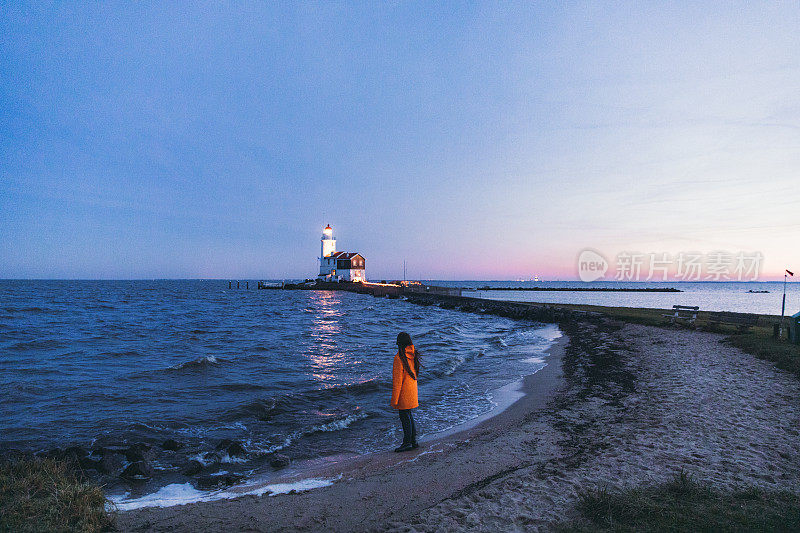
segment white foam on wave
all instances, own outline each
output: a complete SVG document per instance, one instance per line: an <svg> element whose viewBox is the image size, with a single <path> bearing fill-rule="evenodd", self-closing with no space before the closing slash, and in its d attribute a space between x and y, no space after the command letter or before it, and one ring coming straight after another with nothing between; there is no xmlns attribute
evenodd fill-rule
<svg viewBox="0 0 800 533"><path fill-rule="evenodd" d="M119 496L113 496L109 498L116 508L121 511L126 511L148 507L167 507L236 498L249 495L258 496L268 495L273 496L295 492L301 492L332 485L342 477L341 474L334 478L308 478L291 482L270 484L252 483L214 491L202 491L193 487L190 483L172 484L166 486L153 493L136 498L129 498L129 493Z"/></svg>
<svg viewBox="0 0 800 533"><path fill-rule="evenodd" d="M516 333L517 340L521 339L519 335L527 336L527 342L523 343L534 350L534 356L521 359L521 362L537 365L546 365L545 354L555 342L555 341L563 335L559 328L554 324L550 324L531 330Z"/></svg>
<svg viewBox="0 0 800 533"><path fill-rule="evenodd" d="M545 364L545 360L543 358L537 357L529 357L531 358L522 359L522 362L533 364Z"/></svg>
<svg viewBox="0 0 800 533"><path fill-rule="evenodd" d="M366 412L362 411L355 414L348 415L344 418L312 427L309 433L320 432L328 432L335 431L347 428L354 422L365 418L368 416Z"/></svg>
<svg viewBox="0 0 800 533"><path fill-rule="evenodd" d="M341 478L341 474L336 478L331 479L321 478L310 478L290 483L278 483L269 485L265 487L248 492L250 494L259 496L268 492L270 496L275 496L280 494L284 494L292 492L302 492L331 485L336 481Z"/></svg>
<svg viewBox="0 0 800 533"><path fill-rule="evenodd" d="M223 464L240 463L244 463L248 460L246 457L238 456L232 456L227 453L225 453L220 456L219 462Z"/></svg>
<svg viewBox="0 0 800 533"><path fill-rule="evenodd" d="M167 507L197 502L208 501L210 494L199 490L195 488L189 483L182 484L171 484L161 488L156 492L137 498L129 498L129 493L119 496L112 496L108 498L118 510L125 511L147 507Z"/></svg>
<svg viewBox="0 0 800 533"><path fill-rule="evenodd" d="M496 341L503 347L510 347L534 345L546 350L555 340L561 336L561 332L555 324L548 324L522 329L518 329L501 337Z"/></svg>
<svg viewBox="0 0 800 533"><path fill-rule="evenodd" d="M538 332L539 336L552 343L563 335L561 331L556 324L547 324L539 329Z"/></svg>
<svg viewBox="0 0 800 533"><path fill-rule="evenodd" d="M191 460L194 460L198 462L203 466L209 466L207 465L211 463L205 459L205 453L202 452L188 457L190 461Z"/></svg>

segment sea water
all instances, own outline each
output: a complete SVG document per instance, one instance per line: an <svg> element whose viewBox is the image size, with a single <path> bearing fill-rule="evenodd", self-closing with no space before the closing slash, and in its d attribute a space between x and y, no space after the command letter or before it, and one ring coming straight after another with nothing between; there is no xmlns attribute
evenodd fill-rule
<svg viewBox="0 0 800 533"><path fill-rule="evenodd" d="M673 305L699 306L701 310L780 315L783 298L783 282L619 282L598 281L591 283L568 281L521 282L509 281L429 281L430 284L465 288L464 296L501 300L544 303L584 304L589 305L671 309ZM479 290L486 286L503 288L510 287L537 288L542 289L568 287L577 288L672 288L682 292L551 291L543 290L530 291L512 290ZM800 311L800 283L787 283L786 288L786 314L790 315Z"/></svg>
<svg viewBox="0 0 800 533"><path fill-rule="evenodd" d="M556 326L466 313L346 292L262 290L229 287L225 281L0 281L0 447L37 451L76 445L89 449L146 442L157 452L151 461L156 473L151 481L132 487L117 479L109 482L110 493L144 496L166 490L194 494L194 478L181 474L190 458L205 464L205 473L232 472L250 479L270 473L269 455L277 452L289 456L296 465L321 458L362 454L394 448L402 438L396 412L390 408L391 372L397 332L408 331L423 355L419 384L420 407L415 415L421 434L430 435L487 413L497 402L496 391L547 364L543 354L559 334ZM222 439L240 440L247 452L244 456L210 455ZM183 446L178 452L162 451L160 443L173 438Z"/></svg>

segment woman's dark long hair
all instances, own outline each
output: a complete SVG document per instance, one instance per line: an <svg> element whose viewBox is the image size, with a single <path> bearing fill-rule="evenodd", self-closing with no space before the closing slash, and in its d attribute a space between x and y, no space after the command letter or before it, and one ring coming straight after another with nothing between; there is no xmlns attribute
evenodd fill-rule
<svg viewBox="0 0 800 533"><path fill-rule="evenodd" d="M405 352L406 347L413 345L410 335L406 332L400 332L397 337L398 355L405 370L415 381L419 373L419 369L421 365L420 360L420 353L415 347L414 352L414 372L411 371Z"/></svg>

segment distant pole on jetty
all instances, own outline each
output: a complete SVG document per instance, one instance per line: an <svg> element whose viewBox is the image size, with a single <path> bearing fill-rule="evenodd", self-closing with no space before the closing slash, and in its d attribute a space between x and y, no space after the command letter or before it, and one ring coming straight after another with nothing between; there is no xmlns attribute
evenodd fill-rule
<svg viewBox="0 0 800 533"><path fill-rule="evenodd" d="M786 296L786 292L787 280L788 276L793 276L793 272L786 269L785 271L784 278L783 295L782 302L781 325L781 329L780 336L782 337L784 329L785 304Z"/></svg>
<svg viewBox="0 0 800 533"><path fill-rule="evenodd" d="M406 260L404 260L403 263L403 280L404 282L407 281L406 272Z"/></svg>

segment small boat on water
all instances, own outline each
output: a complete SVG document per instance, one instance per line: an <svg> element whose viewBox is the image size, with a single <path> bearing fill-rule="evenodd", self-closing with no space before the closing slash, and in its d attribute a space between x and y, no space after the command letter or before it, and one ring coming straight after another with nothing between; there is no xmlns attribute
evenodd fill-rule
<svg viewBox="0 0 800 533"><path fill-rule="evenodd" d="M746 292L751 293L768 293L771 291L765 290L755 290L751 289Z"/></svg>

